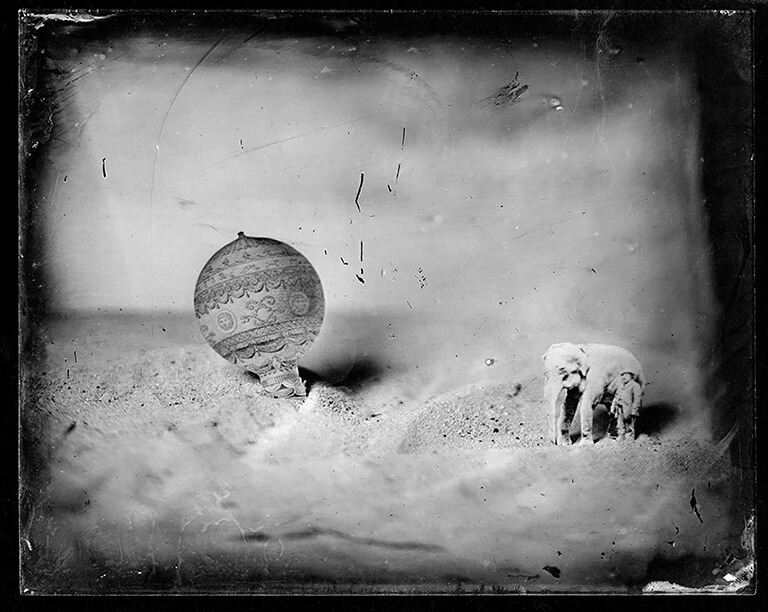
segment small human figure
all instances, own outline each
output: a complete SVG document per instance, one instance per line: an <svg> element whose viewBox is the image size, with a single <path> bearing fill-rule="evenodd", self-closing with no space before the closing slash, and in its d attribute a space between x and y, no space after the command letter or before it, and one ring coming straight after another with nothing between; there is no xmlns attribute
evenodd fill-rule
<svg viewBox="0 0 768 612"><path fill-rule="evenodd" d="M640 410L642 398L642 388L635 374L631 372L622 372L610 409L611 416L617 419L617 432L619 440L623 440L628 433L630 439L635 439L635 422Z"/></svg>

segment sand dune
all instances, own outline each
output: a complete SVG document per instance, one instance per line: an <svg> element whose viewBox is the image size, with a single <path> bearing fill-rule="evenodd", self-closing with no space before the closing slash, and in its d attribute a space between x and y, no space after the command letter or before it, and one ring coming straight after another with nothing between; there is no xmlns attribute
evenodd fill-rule
<svg viewBox="0 0 768 612"><path fill-rule="evenodd" d="M728 542L729 464L706 439L695 439L686 423L673 423L664 431L624 445L606 437L590 449L554 447L547 442L541 383L537 376L462 386L421 402L409 376L371 377L348 386L315 380L306 399L274 400L259 394L256 380L225 362L200 343L77 365L67 376L59 366L35 377L36 405L49 411L35 437L49 469L41 477L42 491L26 533L37 590L78 591L215 590L225 587L248 591L340 588L443 591L480 585L515 591L628 590L643 584L655 559L711 558L714 565ZM693 513L689 501L694 488L703 523Z"/></svg>

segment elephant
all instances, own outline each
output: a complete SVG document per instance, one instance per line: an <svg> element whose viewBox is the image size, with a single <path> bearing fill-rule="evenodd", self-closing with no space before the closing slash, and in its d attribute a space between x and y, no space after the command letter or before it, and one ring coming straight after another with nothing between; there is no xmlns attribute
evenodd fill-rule
<svg viewBox="0 0 768 612"><path fill-rule="evenodd" d="M602 344L586 344L558 343L550 345L542 356L545 379L545 402L548 413L554 416L553 442L558 445L570 444L570 437L565 427L565 395L562 391L575 391L579 396L578 406L573 420L580 422L581 444L590 444L594 442L592 430L594 408L597 403L613 399L628 379L632 380L635 390L632 395L634 403L630 411L634 417L640 409L645 377L638 359L629 351L617 346Z"/></svg>

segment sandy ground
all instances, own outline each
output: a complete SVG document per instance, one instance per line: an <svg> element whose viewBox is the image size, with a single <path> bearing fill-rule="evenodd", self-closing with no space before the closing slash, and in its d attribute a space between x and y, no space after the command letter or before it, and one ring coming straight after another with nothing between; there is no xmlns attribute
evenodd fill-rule
<svg viewBox="0 0 768 612"><path fill-rule="evenodd" d="M225 362L194 336L194 318L155 322L180 341L174 346L162 334L153 347L149 334L133 333L146 349L118 351L114 339L141 325L138 319L62 322L48 330L48 358L32 378L24 422L39 464L25 536L26 587L34 592L274 591L446 591L484 589L497 592L632 591L653 579L675 579L690 587L708 584L725 551L734 550L728 461L713 444L678 419L630 444L604 438L590 449L549 445L537 361L508 378L491 376L471 384L430 385L442 368L397 368L349 367L343 381L327 382L344 370L303 371L312 384L306 399L276 400L260 395L256 380ZM694 489L700 519L690 503Z"/></svg>

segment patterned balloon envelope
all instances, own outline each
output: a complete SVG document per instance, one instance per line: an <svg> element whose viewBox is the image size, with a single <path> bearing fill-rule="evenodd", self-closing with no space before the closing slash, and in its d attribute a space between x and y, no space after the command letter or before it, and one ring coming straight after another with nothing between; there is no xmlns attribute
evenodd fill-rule
<svg viewBox="0 0 768 612"><path fill-rule="evenodd" d="M195 312L203 335L216 352L231 362L257 375L265 391L276 397L307 394L298 372L298 361L308 350L321 330L325 307L323 290L320 279L312 265L302 254L287 244L268 238L247 236L240 231L237 239L217 251L204 266L197 280L194 297Z"/></svg>

